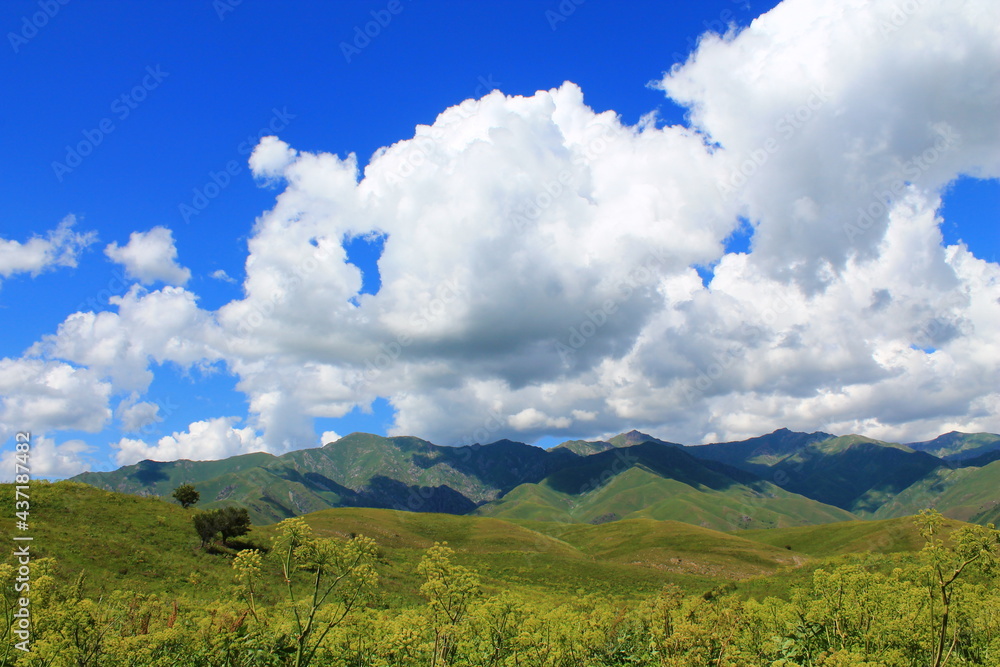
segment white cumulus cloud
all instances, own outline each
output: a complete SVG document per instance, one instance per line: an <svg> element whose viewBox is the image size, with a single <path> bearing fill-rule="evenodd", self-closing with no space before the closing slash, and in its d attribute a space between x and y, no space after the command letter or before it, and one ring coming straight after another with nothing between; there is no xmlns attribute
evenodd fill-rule
<svg viewBox="0 0 1000 667"><path fill-rule="evenodd" d="M74 215L67 215L55 229L48 232L43 236L35 236L24 242L8 239L0 238L0 278L6 278L21 273L28 273L33 276L56 267L76 267L80 254L98 238L95 231L79 233L72 230L77 221Z"/></svg>
<svg viewBox="0 0 1000 667"><path fill-rule="evenodd" d="M0 441L4 441L17 432L48 432L56 430L79 430L98 433L112 416L109 406L111 384L101 379L99 374L92 370L57 361L28 358L15 359L3 358L0 362Z"/></svg>
<svg viewBox="0 0 1000 667"><path fill-rule="evenodd" d="M132 232L127 244L120 247L114 241L105 248L105 255L114 262L123 265L128 276L148 285L160 281L170 285L185 285L190 278L190 270L177 264L177 253L171 229L157 226L146 232Z"/></svg>
<svg viewBox="0 0 1000 667"><path fill-rule="evenodd" d="M91 469L91 464L89 454L95 449L79 439L70 440L58 444L51 438L33 433L29 442L30 446L28 462L32 478L48 478L59 479L75 475ZM18 462L16 449L12 446L0 455L0 482L14 482L15 466Z"/></svg>
<svg viewBox="0 0 1000 667"><path fill-rule="evenodd" d="M140 439L124 438L112 445L117 451L115 457L118 465L129 465L145 459L160 461L169 461L181 459L196 460L216 460L235 455L268 450L263 442L251 428L235 428L234 424L238 421L236 417L220 417L191 423L186 432L176 432L171 435L160 438L155 445L151 445Z"/></svg>

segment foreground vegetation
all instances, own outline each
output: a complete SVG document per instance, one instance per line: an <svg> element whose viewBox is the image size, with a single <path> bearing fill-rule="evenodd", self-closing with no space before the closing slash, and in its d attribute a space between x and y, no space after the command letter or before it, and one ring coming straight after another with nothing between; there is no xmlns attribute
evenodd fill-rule
<svg viewBox="0 0 1000 667"><path fill-rule="evenodd" d="M493 519L365 510L333 510L251 531L249 539L201 547L192 526L195 512L150 499L126 499L116 506L123 534L132 533L137 548L147 541L128 508L158 508L147 528L159 532L162 548L142 553L143 568L170 570L158 579L121 577L94 582L70 560L79 550L57 548L31 565L31 652L18 651L9 630L16 605L13 564L0 565L4 622L0 665L145 665L532 666L666 665L873 667L877 666L1000 665L1000 595L996 570L1000 533L990 527L949 523L933 512L903 522L863 522L747 534L750 538L653 521L620 521L598 526L572 525L518 526ZM72 484L36 487L34 496L71 509L105 492ZM702 553L706 570L696 577L682 568ZM60 545L59 533L48 527L36 544ZM117 535L110 525L96 527L113 546ZM782 552L795 559L779 571L773 567ZM176 576L187 569L189 580L179 587ZM188 543L170 532L183 526ZM753 579L741 580L754 566L759 568Z"/></svg>

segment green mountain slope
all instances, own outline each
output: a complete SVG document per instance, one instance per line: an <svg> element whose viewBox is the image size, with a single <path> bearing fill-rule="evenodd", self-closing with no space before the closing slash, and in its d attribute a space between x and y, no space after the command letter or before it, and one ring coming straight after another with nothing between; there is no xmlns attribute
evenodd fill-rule
<svg viewBox="0 0 1000 667"><path fill-rule="evenodd" d="M255 523L271 523L290 516L341 506L378 507L463 514L527 481L538 481L565 464L580 457L567 448L551 451L505 440L486 445L443 447L413 437L384 437L356 432L320 448L299 450L277 457L267 454L252 454L218 461L161 463L146 461L108 473L85 473L72 479L106 489L166 497L181 483L192 482L201 494L203 507L236 504L248 507Z"/></svg>
<svg viewBox="0 0 1000 667"><path fill-rule="evenodd" d="M887 443L860 436L844 436L815 443L783 459L772 467L776 481L785 489L857 513L873 513L891 497L929 474L943 464L939 459L923 452L916 452L902 445Z"/></svg>
<svg viewBox="0 0 1000 667"><path fill-rule="evenodd" d="M647 518L678 521L723 530L754 525L771 527L850 520L854 517L850 513L789 492L740 470L715 462L696 459L683 447L647 442L589 456L561 469L538 483L521 485L501 498L478 509L477 514L511 519L598 523L631 518Z"/></svg>
<svg viewBox="0 0 1000 667"><path fill-rule="evenodd" d="M111 472L85 472L71 479L101 488L127 493L168 497L177 486L186 483L198 483L228 473L237 472L264 465L276 459L273 454L258 452L211 461L198 461L182 460L170 462L161 462L145 460L133 465L125 466Z"/></svg>
<svg viewBox="0 0 1000 667"><path fill-rule="evenodd" d="M695 457L722 462L758 474L767 474L769 468L789 456L813 443L830 439L836 436L821 432L809 433L795 432L782 428L771 433L746 440L693 446L688 449Z"/></svg>
<svg viewBox="0 0 1000 667"><path fill-rule="evenodd" d="M933 503L956 517L987 522L1000 495L985 478L993 473L959 474L948 463L925 451L854 435L838 437L781 430L744 441L685 447L632 431L601 441L569 441L549 450L507 440L463 447L442 447L414 437L385 437L357 432L319 448L294 451L281 456L257 453L216 461L141 462L112 472L86 473L73 478L104 489L168 498L179 483L192 482L201 494L201 508L237 504L248 508L255 523L267 525L287 517L338 507L364 507L505 517L522 520L602 522L630 517L680 521L721 529L754 526L776 527L849 520L853 515L887 517L913 513ZM1000 451L990 451L990 434L950 434L918 446L951 456L971 456L957 463L973 470L986 467ZM968 476L971 481L941 503L934 499Z"/></svg>
<svg viewBox="0 0 1000 667"><path fill-rule="evenodd" d="M941 468L902 491L882 506L875 514L875 518L906 516L927 507L933 507L946 516L959 520L982 524L991 523L1000 523L1000 460L981 467Z"/></svg>
<svg viewBox="0 0 1000 667"><path fill-rule="evenodd" d="M988 433L976 433L972 434L953 431L929 441L910 443L906 446L918 451L923 451L940 458L951 461L963 461L991 453L1000 452L1000 435Z"/></svg>
<svg viewBox="0 0 1000 667"><path fill-rule="evenodd" d="M855 513L872 514L896 494L929 475L946 463L928 453L916 451L906 446L854 435L835 437L825 433L798 433L782 429L771 434L744 441L690 447L689 451L701 458L724 462L772 481L784 489Z"/></svg>
<svg viewBox="0 0 1000 667"><path fill-rule="evenodd" d="M926 451L918 451L911 447L854 435L835 437L825 433L797 433L783 428L767 435L742 441L690 447L691 453L701 458L724 462L772 481L786 490L863 515L872 515L898 493L929 476L933 480L938 469L948 464ZM949 434L928 443L926 448L940 453L964 446L968 452L979 451L973 448L985 442L984 438L959 438L962 434ZM910 514L922 508L908 507Z"/></svg>
<svg viewBox="0 0 1000 667"><path fill-rule="evenodd" d="M595 441L574 440L570 441L566 441L557 445L552 449L566 449L580 456L587 456L609 450L615 446L610 443L605 441Z"/></svg>

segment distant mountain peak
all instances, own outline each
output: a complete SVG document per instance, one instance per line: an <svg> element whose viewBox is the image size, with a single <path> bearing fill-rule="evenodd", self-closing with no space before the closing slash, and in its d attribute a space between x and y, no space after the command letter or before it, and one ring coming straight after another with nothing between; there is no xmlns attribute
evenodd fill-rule
<svg viewBox="0 0 1000 667"><path fill-rule="evenodd" d="M665 442L655 437L641 432L634 429L627 432L619 434L607 440L616 447L627 447L649 441L658 442Z"/></svg>

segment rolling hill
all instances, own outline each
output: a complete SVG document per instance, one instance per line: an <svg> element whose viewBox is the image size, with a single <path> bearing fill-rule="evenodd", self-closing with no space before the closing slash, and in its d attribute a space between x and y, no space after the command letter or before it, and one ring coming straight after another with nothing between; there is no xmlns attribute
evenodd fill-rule
<svg viewBox="0 0 1000 667"><path fill-rule="evenodd" d="M781 548L682 523L637 519L596 526L563 525L549 522L523 523L491 518L367 508L336 508L302 515L318 537L344 538L361 533L374 539L380 548L379 568L386 594L396 604L419 603L416 566L425 550L436 542L447 542L456 552L456 560L478 570L486 587L496 591L515 588L545 595L572 593L585 581L592 592L608 594L653 594L668 580L691 592L703 592L722 582L769 574L803 561L805 556ZM85 589L96 594L111 587L161 595L168 599L177 596L211 600L233 583L230 557L201 550L191 519L196 512L159 499L106 491L81 483L64 481L55 483L37 482L32 485L32 551L34 558L55 557L58 577L69 582L85 574ZM272 525L254 527L244 543L266 549L276 531ZM1 484L0 508L12 517L14 492L11 484ZM277 564L268 562L269 586L279 585Z"/></svg>
<svg viewBox="0 0 1000 667"><path fill-rule="evenodd" d="M785 548L795 552L817 557L828 557L851 553L891 553L919 551L925 544L912 517L907 516L892 519L859 521L771 530L750 530L741 532L740 537L753 541ZM941 533L947 535L963 525L962 521L946 520Z"/></svg>

